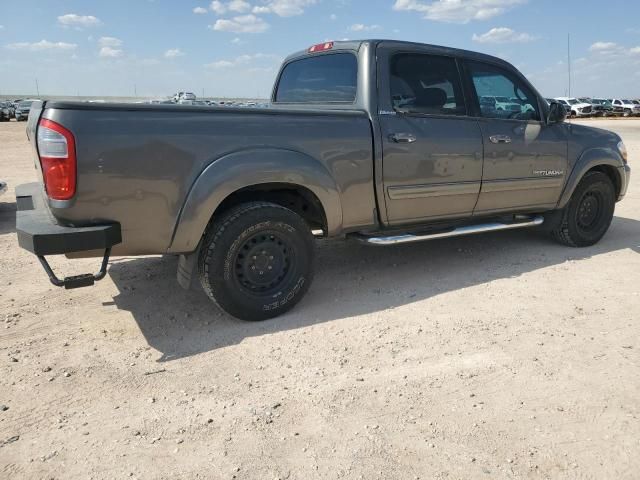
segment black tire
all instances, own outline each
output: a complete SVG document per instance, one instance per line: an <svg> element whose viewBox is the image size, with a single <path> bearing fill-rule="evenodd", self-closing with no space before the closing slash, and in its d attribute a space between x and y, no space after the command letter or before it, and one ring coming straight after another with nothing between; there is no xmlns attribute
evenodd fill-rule
<svg viewBox="0 0 640 480"><path fill-rule="evenodd" d="M563 244L573 247L587 247L596 244L606 233L612 221L615 208L615 188L610 178L602 172L593 171L586 174L576 188L568 204L562 212L556 224L552 228L551 233L554 239Z"/></svg>
<svg viewBox="0 0 640 480"><path fill-rule="evenodd" d="M314 238L307 223L293 211L276 204L264 202L253 202L240 205L226 212L209 226L200 250L198 263L200 280L207 295L226 312L242 320L259 321L279 316L294 307L306 293L313 279L315 255Z"/></svg>

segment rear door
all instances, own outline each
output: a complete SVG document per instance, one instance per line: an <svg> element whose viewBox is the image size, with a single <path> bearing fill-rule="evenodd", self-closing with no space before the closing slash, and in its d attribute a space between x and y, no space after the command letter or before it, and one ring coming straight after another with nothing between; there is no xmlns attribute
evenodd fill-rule
<svg viewBox="0 0 640 480"><path fill-rule="evenodd" d="M476 120L468 116L458 63L455 57L435 54L430 50L417 47L402 51L383 43L378 48L378 72L379 122L381 131L383 155L383 182L388 223L392 225L418 223L433 219L471 216L478 197L482 173L482 135Z"/></svg>
<svg viewBox="0 0 640 480"><path fill-rule="evenodd" d="M484 147L484 165L481 190L474 213L479 215L522 210L541 210L554 207L559 198L567 170L567 143L566 126L562 124L547 125L543 118L543 110L538 97L526 81L513 71L494 64L466 60L467 83L482 132ZM514 98L514 102L494 108L481 100L485 96Z"/></svg>

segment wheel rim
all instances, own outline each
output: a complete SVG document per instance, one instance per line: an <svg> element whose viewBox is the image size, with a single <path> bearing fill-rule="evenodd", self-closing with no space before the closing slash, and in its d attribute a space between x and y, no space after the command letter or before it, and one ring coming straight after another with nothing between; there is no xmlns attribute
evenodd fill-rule
<svg viewBox="0 0 640 480"><path fill-rule="evenodd" d="M291 246L276 232L261 232L251 237L241 246L236 255L235 264L235 279L244 290L255 294L266 295L278 289L288 278L295 266L295 257Z"/></svg>
<svg viewBox="0 0 640 480"><path fill-rule="evenodd" d="M601 194L596 191L586 191L579 204L577 212L577 225L584 231L591 231L599 225L602 215L603 207L603 199Z"/></svg>

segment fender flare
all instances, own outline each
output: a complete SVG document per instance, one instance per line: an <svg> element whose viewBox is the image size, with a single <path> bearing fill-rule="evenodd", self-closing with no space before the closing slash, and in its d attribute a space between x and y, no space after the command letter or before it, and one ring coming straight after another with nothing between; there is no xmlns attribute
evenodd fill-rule
<svg viewBox="0 0 640 480"><path fill-rule="evenodd" d="M310 191L318 198L325 212L329 237L338 234L342 229L343 221L340 191L331 175L319 161L302 152L277 148L252 148L229 153L208 164L196 179L187 195L177 219L168 253L185 253L192 252L196 249L211 218L218 207L228 196L241 189L267 183L277 183L303 187Z"/></svg>
<svg viewBox="0 0 640 480"><path fill-rule="evenodd" d="M624 165L622 158L618 152L610 148L599 148L587 149L580 157L573 168L571 173L566 183L557 206L557 208L564 208L570 200L572 195L580 181L587 172L595 167L602 166L612 167L617 177L617 185L623 185L620 170Z"/></svg>

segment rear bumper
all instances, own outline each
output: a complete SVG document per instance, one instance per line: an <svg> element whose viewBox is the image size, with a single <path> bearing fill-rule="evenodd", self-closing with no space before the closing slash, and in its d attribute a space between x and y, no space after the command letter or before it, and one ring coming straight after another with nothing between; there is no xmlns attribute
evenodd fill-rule
<svg viewBox="0 0 640 480"><path fill-rule="evenodd" d="M38 182L16 186L17 209L16 220L16 227L19 246L39 256L63 254L92 250L106 250L121 242L121 228L117 223L84 227L72 227L59 225L53 217L45 203L42 193L42 187Z"/></svg>

